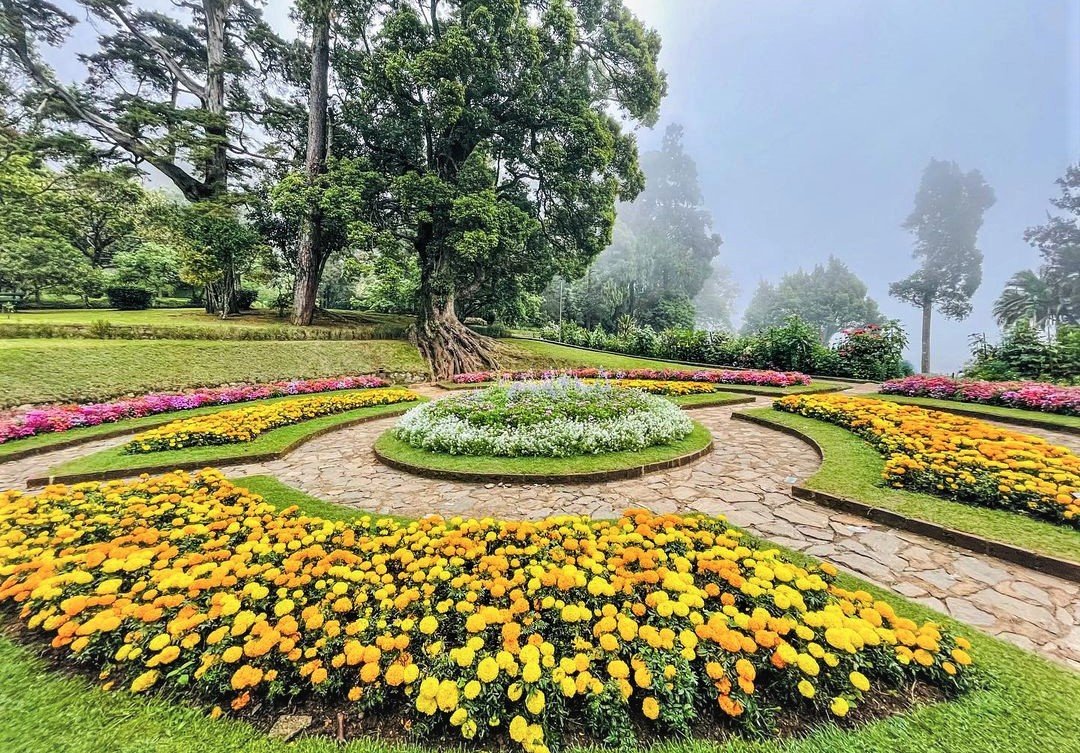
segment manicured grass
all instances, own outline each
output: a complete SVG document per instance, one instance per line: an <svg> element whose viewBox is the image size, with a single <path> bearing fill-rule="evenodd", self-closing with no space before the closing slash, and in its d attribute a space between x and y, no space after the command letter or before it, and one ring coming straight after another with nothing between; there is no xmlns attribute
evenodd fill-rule
<svg viewBox="0 0 1080 753"><path fill-rule="evenodd" d="M280 452L299 440L356 420L400 413L422 402L421 400L385 405L377 405L312 419L270 431L249 442L195 447L138 454L125 454L122 446L113 447L63 463L49 470L48 475L57 477L88 474L127 472L134 476L151 469L226 465L246 462L251 458L269 453Z"/></svg>
<svg viewBox="0 0 1080 753"><path fill-rule="evenodd" d="M864 396L898 403L916 405L928 408L946 411L955 411L960 410L973 412L992 420L1030 421L1049 424L1066 429L1080 430L1080 416L1074 416L999 406L931 398L875 393Z"/></svg>
<svg viewBox="0 0 1080 753"><path fill-rule="evenodd" d="M931 619L963 632L972 639L974 656L986 679L982 687L951 701L917 707L905 713L845 730L831 724L783 741L752 740L737 737L721 742L674 739L647 749L653 753L867 753L874 750L903 753L1074 753L1079 750L1075 731L1080 727L1080 675L998 640L992 639L937 613L856 578L841 575L839 584L850 589L860 588L895 605L903 614L919 621ZM0 707L6 711L0 723L0 751L63 751L67 753L187 753L196 749L216 753L434 753L444 747L389 743L374 737L354 739L341 746L328 737L302 737L288 744L271 740L247 723L228 719L209 720L204 710L186 707L163 696L134 696L122 691L105 692L79 676L66 676L52 668L29 648L0 635ZM571 753L587 753L583 748L570 748ZM793 558L806 560L802 555L786 553Z"/></svg>
<svg viewBox="0 0 1080 753"><path fill-rule="evenodd" d="M361 341L289 341L285 342L154 340L10 339L0 341L0 407L50 401L83 401L104 399L123 394L247 382L259 382L370 373L378 371L424 373L428 370L415 347L404 341L381 340Z"/></svg>
<svg viewBox="0 0 1080 753"><path fill-rule="evenodd" d="M667 396L667 399L676 404L686 408L716 406L746 402L749 396L742 394L737 394L721 391L716 392L675 396Z"/></svg>
<svg viewBox="0 0 1080 753"><path fill-rule="evenodd" d="M279 317L276 310L256 309L223 319L198 307L180 308L155 308L138 311L129 311L113 309L51 309L29 310L0 315L0 324L35 325L89 325L99 321L105 321L118 325L226 327L233 326L262 327L290 327L288 311L285 317ZM385 323L409 324L410 316L357 311L319 311L313 324L322 327L337 327L344 328L368 326Z"/></svg>
<svg viewBox="0 0 1080 753"><path fill-rule="evenodd" d="M808 488L848 498L915 518L1050 555L1080 562L1080 532L1014 512L964 504L923 493L903 490L881 485L884 459L870 444L845 429L822 421L768 408L758 408L746 412L781 425L797 429L816 440L825 454L820 470L801 483Z"/></svg>
<svg viewBox="0 0 1080 753"><path fill-rule="evenodd" d="M402 523L408 523L409 519L398 516L370 512L356 508L329 502L312 496L273 477L264 475L254 475L231 479L232 482L263 498L270 504L279 510L295 505L305 515L336 521L352 523L365 516L369 517L373 527L377 521L388 519Z"/></svg>
<svg viewBox="0 0 1080 753"><path fill-rule="evenodd" d="M374 446L376 450L394 460L439 471L501 475L561 475L602 472L631 468L667 460L694 452L707 446L712 436L705 427L695 422L693 431L682 440L637 451L614 452L565 458L472 456L437 453L415 448L396 438L388 431L378 438Z"/></svg>

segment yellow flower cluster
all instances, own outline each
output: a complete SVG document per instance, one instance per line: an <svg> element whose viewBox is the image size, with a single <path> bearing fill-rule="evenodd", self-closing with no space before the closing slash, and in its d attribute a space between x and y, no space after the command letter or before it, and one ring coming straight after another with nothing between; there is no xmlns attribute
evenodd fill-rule
<svg viewBox="0 0 1080 753"><path fill-rule="evenodd" d="M887 458L882 476L892 486L917 490L995 508L1007 508L1080 527L1080 457L1041 438L1002 428L989 423L947 412L879 400L830 394L813 396L792 395L775 401L775 408L840 425L875 445Z"/></svg>
<svg viewBox="0 0 1080 753"><path fill-rule="evenodd" d="M600 741L631 740L639 723L687 733L704 708L760 732L770 729L770 710L841 716L867 696L922 681L952 692L967 684L970 644L933 623L916 624L870 594L841 588L830 565L802 566L718 519L629 512L613 523L568 516L530 522L428 518L406 524L361 517L351 524L303 516L295 508L279 511L209 470L193 475L178 473L126 482L50 487L34 497L15 491L0 494L0 604L14 609L30 634L46 634L53 648L100 672L106 683L138 692L165 686L203 703L243 708L256 699L313 696L398 715L418 729L470 739L505 733L527 752L545 753L567 728L583 729Z"/></svg>
<svg viewBox="0 0 1080 753"><path fill-rule="evenodd" d="M250 441L268 431L314 418L345 412L360 408L414 401L420 397L414 392L399 387L324 394L263 403L175 420L165 425L136 435L125 447L125 452L135 454L177 449L195 446L229 444Z"/></svg>
<svg viewBox="0 0 1080 753"><path fill-rule="evenodd" d="M619 389L636 389L653 394L676 396L713 393L719 390L718 384L703 382L640 379L582 379L581 381L587 383L603 383Z"/></svg>
<svg viewBox="0 0 1080 753"><path fill-rule="evenodd" d="M706 394L718 391L718 384L701 382L642 379L582 379L581 381L587 383L603 383L619 389L636 389L653 394L676 396L699 394Z"/></svg>

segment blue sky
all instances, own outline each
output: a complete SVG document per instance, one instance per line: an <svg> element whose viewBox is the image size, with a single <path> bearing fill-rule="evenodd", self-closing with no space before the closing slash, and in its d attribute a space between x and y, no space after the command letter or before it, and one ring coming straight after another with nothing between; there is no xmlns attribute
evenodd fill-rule
<svg viewBox="0 0 1080 753"><path fill-rule="evenodd" d="M1037 265L1037 252L1022 241L1023 229L1044 219L1064 167L1080 158L1080 1L1076 0L830 0L818 2L762 0L627 0L627 4L663 37L662 63L670 85L657 129L640 133L642 148L656 147L665 124L674 120L686 126L685 146L697 161L707 203L725 243L720 255L741 286L740 312L760 278L776 280L783 272L838 256L866 281L887 315L899 318L913 337L908 357L917 364L918 311L887 297L888 284L912 271L911 238L899 228L910 210L921 172L930 158L956 160L964 169L979 168L997 194L997 204L987 213L979 244L985 254L984 277L971 318L958 324L935 316L933 369L956 371L968 355L967 336L974 332L996 333L990 306L1013 271Z"/></svg>

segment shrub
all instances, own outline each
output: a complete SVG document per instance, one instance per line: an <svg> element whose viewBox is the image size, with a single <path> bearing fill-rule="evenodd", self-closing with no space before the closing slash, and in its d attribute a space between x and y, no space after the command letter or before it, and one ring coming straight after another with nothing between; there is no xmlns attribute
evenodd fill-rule
<svg viewBox="0 0 1080 753"><path fill-rule="evenodd" d="M106 295L113 308L124 310L140 310L149 308L153 300L153 292L143 287L129 284L115 284L106 288Z"/></svg>
<svg viewBox="0 0 1080 753"><path fill-rule="evenodd" d="M255 302L258 298L258 289L242 288L236 291L236 299L237 305L240 310L250 310Z"/></svg>
<svg viewBox="0 0 1080 753"><path fill-rule="evenodd" d="M992 345L982 336L975 336L972 341L972 363L965 368L964 373L967 377L992 381L1025 380L1058 381L1068 383L1080 383L1080 327L1064 325L1060 326L1053 340L1046 339L1026 322L1020 322L1004 336L999 345Z"/></svg>
<svg viewBox="0 0 1080 753"><path fill-rule="evenodd" d="M897 377L905 373L901 353L907 338L897 323L848 330L835 349L820 343L816 330L797 317L791 316L780 326L770 327L752 335L736 336L725 332L690 329L668 329L657 332L648 326L642 327L631 321L619 321L619 334L611 334L598 327L588 331L572 321L547 325L541 329L541 337L546 340L648 357L712 365L759 369L791 370L828 376L850 377L876 380Z"/></svg>
<svg viewBox="0 0 1080 753"><path fill-rule="evenodd" d="M591 367L537 371L501 372L490 371L482 372L472 372L454 375L451 381L458 384L472 384L504 380L517 381L528 381L565 376L583 379L621 379L705 382L715 384L740 384L782 387L811 384L810 377L796 372L787 372L752 370L710 370L692 371L673 369L646 369L608 370Z"/></svg>
<svg viewBox="0 0 1080 753"><path fill-rule="evenodd" d="M774 408L840 425L873 444L886 458L883 474L885 481L895 487L919 490L935 495L992 508L1004 508L1080 528L1080 459L1064 447L1056 446L1044 440L956 414L880 400L833 395L791 395L775 401Z"/></svg>
<svg viewBox="0 0 1080 753"><path fill-rule="evenodd" d="M879 709L920 682L952 694L972 684L970 642L934 622L917 623L868 593L840 587L833 566L793 559L717 519L630 511L614 522L567 515L534 522L429 518L406 524L364 516L350 523L305 516L293 508L280 512L212 470L191 476L179 473L128 482L51 487L39 494L0 493L0 599L25 638L51 646L54 659L81 666L108 685L141 693L159 691L200 704L239 711L259 704L271 712L292 704L333 709L353 704L357 713L394 718L425 737L452 734L491 749L506 749L505 735L527 753L546 753L578 739L633 749L637 733L682 735L728 723L758 737L775 735L779 726L845 716L853 708Z"/></svg>

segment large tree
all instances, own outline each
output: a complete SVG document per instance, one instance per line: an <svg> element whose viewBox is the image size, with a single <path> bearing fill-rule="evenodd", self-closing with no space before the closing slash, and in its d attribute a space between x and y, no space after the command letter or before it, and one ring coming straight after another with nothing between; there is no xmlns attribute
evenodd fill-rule
<svg viewBox="0 0 1080 753"><path fill-rule="evenodd" d="M712 230L712 214L705 208L695 162L683 147L683 128L676 123L666 128L660 149L641 153L641 166L646 178L646 187L634 201L619 203L612 242L591 267L589 277L578 282L574 293L590 310L589 318L597 318L610 328L619 317L629 315L639 322L659 328L671 323L670 311L683 309L688 324L693 325L693 300L701 291L713 271L712 264L722 243L720 236ZM605 292L598 298L579 290L594 286Z"/></svg>
<svg viewBox="0 0 1080 753"><path fill-rule="evenodd" d="M1048 216L1045 224L1029 228L1025 234L1025 240L1040 251L1042 262L1038 276L1044 282L1053 301L1055 323L1080 324L1080 163L1067 168L1065 175L1056 181L1061 190L1061 195L1050 200L1053 206L1061 210L1061 214Z"/></svg>
<svg viewBox="0 0 1080 753"><path fill-rule="evenodd" d="M372 182L384 184L369 194L380 242L406 242L417 258L420 280L415 337L436 378L495 365L494 344L461 325L454 308L457 300L520 274L576 276L610 241L616 200L635 197L643 185L634 136L624 132L619 115L652 124L665 87L658 65L659 37L634 18L619 0L424 0L394 0L375 18L363 12L344 23L352 45L335 53L335 74L340 86L354 94L344 105L333 138L353 134L356 153L338 152Z"/></svg>
<svg viewBox="0 0 1080 753"><path fill-rule="evenodd" d="M252 168L272 159L278 147L258 144L275 112L285 108L284 102L271 96L274 69L284 56L284 47L261 18L258 8L246 0L206 0L178 3L170 14L142 8L127 0L77 0L88 18L101 30L94 51L80 56L88 77L80 83L63 82L43 60L39 46L59 46L77 24L77 18L47 0L0 0L0 46L33 82L41 113L60 126L75 125L99 144L101 157L124 156L140 168L149 165L170 180L187 200L230 206L230 182L243 179ZM207 309L227 313L235 308L236 271L227 255L216 258L217 270L205 278Z"/></svg>
<svg viewBox="0 0 1080 753"><path fill-rule="evenodd" d="M830 256L826 264L816 265L809 273L801 269L783 276L775 286L764 280L759 285L744 314L743 332L752 333L768 327L781 325L788 317L795 315L816 328L822 342L828 342L833 335L845 327L884 322L876 301L869 297L866 284L839 259Z"/></svg>
<svg viewBox="0 0 1080 753"><path fill-rule="evenodd" d="M948 318L962 320L970 314L972 296L981 284L983 255L977 246L977 237L985 211L995 204L995 194L978 170L964 171L954 162L931 159L923 173L914 208L902 227L915 236L914 258L920 262L920 267L908 277L889 286L891 295L920 309L922 316L921 372L930 372L930 346L932 313L935 309Z"/></svg>

